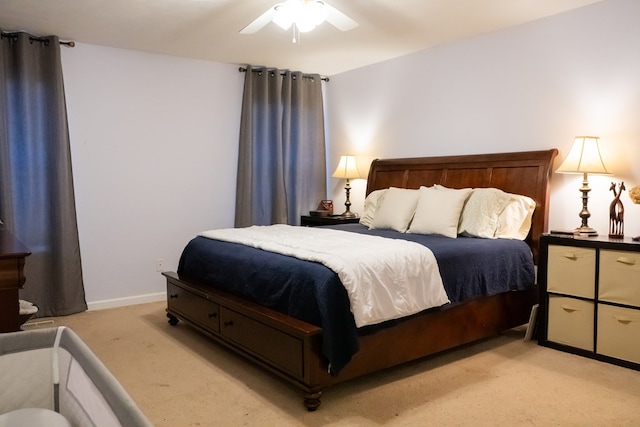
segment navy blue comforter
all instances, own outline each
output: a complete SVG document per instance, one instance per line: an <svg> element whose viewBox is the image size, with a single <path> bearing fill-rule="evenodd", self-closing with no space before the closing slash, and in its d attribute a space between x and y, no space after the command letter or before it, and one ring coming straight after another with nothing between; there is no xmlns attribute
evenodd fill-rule
<svg viewBox="0 0 640 427"><path fill-rule="evenodd" d="M321 264L261 250L239 244L224 242L203 237L196 237L188 243L183 252L178 267L179 275L243 297L309 323L323 327L323 354L327 358L332 373L337 374L358 350L358 332L350 308L348 296L336 273ZM371 230L359 224L346 224L331 227L335 229L413 241L427 246L435 255L446 292L452 304L507 291L526 289L534 284L534 267L532 254L527 244L521 241L499 239L495 240L460 237L455 239L434 235L402 234L391 230Z"/></svg>

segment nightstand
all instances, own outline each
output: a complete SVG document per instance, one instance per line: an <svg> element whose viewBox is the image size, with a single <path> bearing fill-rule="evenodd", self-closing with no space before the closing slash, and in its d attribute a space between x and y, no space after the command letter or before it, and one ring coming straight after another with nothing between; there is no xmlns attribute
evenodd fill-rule
<svg viewBox="0 0 640 427"><path fill-rule="evenodd" d="M331 225L344 224L355 223L359 223L361 217L345 217L337 215L325 216L308 216L302 215L300 219L301 219L301 225L314 227L315 226Z"/></svg>
<svg viewBox="0 0 640 427"><path fill-rule="evenodd" d="M629 239L610 239L606 236L596 237L582 237L551 235L543 235L540 242L540 263L538 273L538 282L540 286L539 334L539 344L548 347L639 370L640 365L640 243Z"/></svg>

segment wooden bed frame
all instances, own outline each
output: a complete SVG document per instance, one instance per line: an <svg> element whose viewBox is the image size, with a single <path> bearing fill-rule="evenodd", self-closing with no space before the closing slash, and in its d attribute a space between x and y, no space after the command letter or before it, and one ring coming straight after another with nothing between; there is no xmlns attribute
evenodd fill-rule
<svg viewBox="0 0 640 427"><path fill-rule="evenodd" d="M166 272L167 286L167 315L172 326L180 319L227 347L274 373L302 390L305 407L310 411L318 409L322 390L332 385L494 335L528 322L531 307L537 301L537 289L507 292L417 314L372 334L359 336L360 350L337 376L328 375L326 361L321 353L322 329L238 297L207 287L171 272ZM390 187L416 188L438 184L453 188L474 187L494 187L533 198L537 205L532 221L532 228L527 240L537 261L539 237L547 230L550 176L557 149L544 151L382 160L373 160L368 179L367 194L374 190Z"/></svg>

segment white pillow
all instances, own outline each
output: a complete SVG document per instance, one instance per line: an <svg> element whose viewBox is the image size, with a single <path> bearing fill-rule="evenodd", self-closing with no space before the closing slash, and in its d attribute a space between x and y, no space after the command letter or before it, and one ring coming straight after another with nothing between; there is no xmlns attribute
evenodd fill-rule
<svg viewBox="0 0 640 427"><path fill-rule="evenodd" d="M401 232L405 232L408 228L415 211L418 198L418 190L406 189L391 187L387 191L372 221L371 229L392 229Z"/></svg>
<svg viewBox="0 0 640 427"><path fill-rule="evenodd" d="M463 209L458 230L459 233L482 238L495 238L498 227L498 219L510 199L509 194L499 189L493 188L474 188Z"/></svg>
<svg viewBox="0 0 640 427"><path fill-rule="evenodd" d="M532 217L536 204L534 200L526 196L507 193L511 196L509 201L498 219L498 227L496 233L497 238L525 240L531 227Z"/></svg>
<svg viewBox="0 0 640 427"><path fill-rule="evenodd" d="M437 234L452 238L456 238L460 217L465 201L471 192L471 189L451 189L439 186L440 187L421 187L419 190L419 197L415 214L409 229L409 233L426 234Z"/></svg>
<svg viewBox="0 0 640 427"><path fill-rule="evenodd" d="M365 198L364 205L364 211L360 219L360 223L368 227L371 227L373 220L378 209L388 189L382 189L373 191Z"/></svg>

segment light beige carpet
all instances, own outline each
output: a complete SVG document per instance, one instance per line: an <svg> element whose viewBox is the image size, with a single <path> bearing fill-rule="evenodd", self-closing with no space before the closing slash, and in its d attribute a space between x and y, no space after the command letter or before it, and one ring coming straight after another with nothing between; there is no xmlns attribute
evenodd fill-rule
<svg viewBox="0 0 640 427"><path fill-rule="evenodd" d="M159 426L516 426L640 426L640 372L541 347L534 342L523 340L524 329L513 330L501 336L328 389L324 392L320 408L315 412L307 412L302 403L301 395L289 385L229 352L181 322L175 328L168 325L163 302L83 313L54 319L56 325L68 325L82 338L126 388L152 422Z"/></svg>

